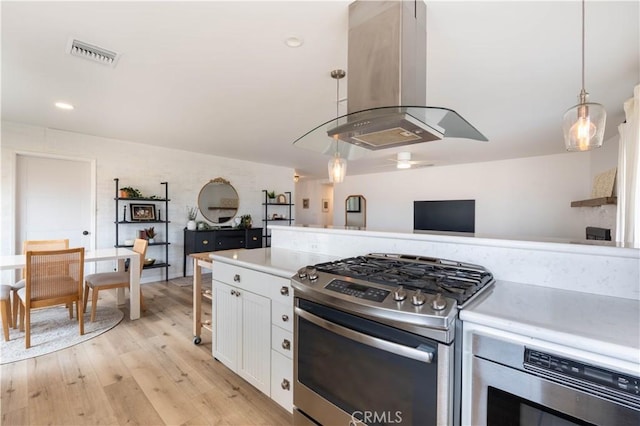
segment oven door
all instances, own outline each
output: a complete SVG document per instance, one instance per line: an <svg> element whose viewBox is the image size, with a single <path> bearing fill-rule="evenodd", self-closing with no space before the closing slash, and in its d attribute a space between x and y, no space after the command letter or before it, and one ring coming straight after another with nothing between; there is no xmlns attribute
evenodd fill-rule
<svg viewBox="0 0 640 426"><path fill-rule="evenodd" d="M558 373L553 377L544 377L544 371L536 375L522 368L525 347L474 334L474 354L472 364L472 390L471 423L475 425L518 425L522 426L535 425L586 425L619 426L640 424L640 410L624 401L605 396L606 390L599 392L577 386L578 381L568 378L564 381ZM476 352L480 348L488 348L488 352L481 349L482 355L478 356Z"/></svg>
<svg viewBox="0 0 640 426"><path fill-rule="evenodd" d="M430 425L451 423L449 418L451 399L448 395L450 391L450 348L432 340L306 300L296 298L294 333L294 405L297 411L294 415L295 424L304 423L296 420L301 413L323 425L374 424L415 424Z"/></svg>

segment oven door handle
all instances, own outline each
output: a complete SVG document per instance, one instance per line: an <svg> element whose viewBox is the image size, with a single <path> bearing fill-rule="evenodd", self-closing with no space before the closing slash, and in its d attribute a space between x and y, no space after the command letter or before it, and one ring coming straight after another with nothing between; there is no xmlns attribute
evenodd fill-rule
<svg viewBox="0 0 640 426"><path fill-rule="evenodd" d="M433 352L402 345L364 334L350 329L326 320L301 309L296 306L295 314L304 319L320 327L349 339L384 351L396 354L422 362L430 364L433 360L434 354Z"/></svg>

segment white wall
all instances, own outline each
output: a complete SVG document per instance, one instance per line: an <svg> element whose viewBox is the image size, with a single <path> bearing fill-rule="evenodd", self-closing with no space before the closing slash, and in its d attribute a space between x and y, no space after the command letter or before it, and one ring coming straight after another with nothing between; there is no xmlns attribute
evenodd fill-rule
<svg viewBox="0 0 640 426"><path fill-rule="evenodd" d="M428 200L476 199L476 235L500 238L533 239L564 238L584 238L586 226L597 226L615 229L615 206L606 206L594 208L570 208L570 202L590 198L593 176L615 166L617 161L617 139L605 142L607 149L585 153L572 153L468 164L422 168L374 174L347 176L344 182L334 186L335 209L333 217L333 225L344 226L344 200L350 194L362 194L367 200L367 228L407 232L413 229L413 200ZM317 186L312 182L298 188L297 197L314 199L320 196L312 192ZM304 217L296 224L319 224Z"/></svg>
<svg viewBox="0 0 640 426"><path fill-rule="evenodd" d="M263 189L272 189L279 193L294 191L293 169L187 152L174 149L159 148L130 142L13 123L2 122L1 167L1 194L2 210L0 214L0 222L2 229L0 254L11 254L15 253L14 238L14 196L15 152L29 152L62 155L96 160L97 178L97 206L96 247L101 248L114 246L114 178L120 178L120 185L138 188L146 195L162 195L160 182L168 182L170 203L169 208L169 247L170 277L182 276L183 230L187 221L186 205L197 205L197 197L202 186L212 179L223 176L236 188L240 198L238 214L252 214L254 227L261 227L263 215ZM144 272L143 281L165 278L160 276L163 270L155 269ZM160 231L160 240L167 240L163 226L156 226ZM149 251L160 249L152 246ZM135 225L129 225L133 233ZM204 220L200 214L197 220Z"/></svg>

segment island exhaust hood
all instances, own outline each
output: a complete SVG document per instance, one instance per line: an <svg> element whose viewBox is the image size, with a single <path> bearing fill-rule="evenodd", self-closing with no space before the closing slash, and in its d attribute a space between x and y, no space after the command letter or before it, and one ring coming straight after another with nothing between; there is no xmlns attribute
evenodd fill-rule
<svg viewBox="0 0 640 426"><path fill-rule="evenodd" d="M400 1L373 1L357 0L349 5L348 65L348 114L331 120L315 128L295 141L295 145L329 154L333 151L332 144L336 139L345 142L339 150L343 158L352 159L362 157L368 150L377 150L439 140L448 137L466 138L487 142L487 138L454 111L448 108L424 106L426 101L426 6L422 0Z"/></svg>

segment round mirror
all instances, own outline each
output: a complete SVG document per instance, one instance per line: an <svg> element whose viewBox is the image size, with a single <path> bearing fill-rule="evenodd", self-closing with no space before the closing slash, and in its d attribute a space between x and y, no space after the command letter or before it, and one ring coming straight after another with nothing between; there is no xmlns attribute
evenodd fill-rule
<svg viewBox="0 0 640 426"><path fill-rule="evenodd" d="M348 227L355 227L362 228L366 227L366 199L361 195L351 195L346 198L345 205L345 225Z"/></svg>
<svg viewBox="0 0 640 426"><path fill-rule="evenodd" d="M237 213L239 201L239 197L234 187L226 180L222 178L217 178L204 185L199 194L198 199L198 206L201 214L210 222L219 224L231 221Z"/></svg>

